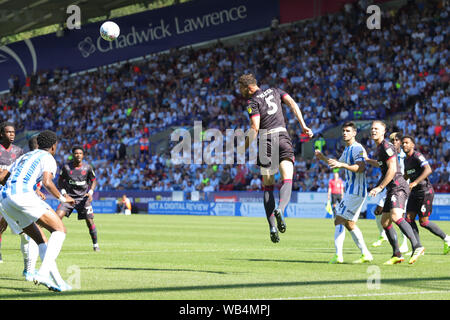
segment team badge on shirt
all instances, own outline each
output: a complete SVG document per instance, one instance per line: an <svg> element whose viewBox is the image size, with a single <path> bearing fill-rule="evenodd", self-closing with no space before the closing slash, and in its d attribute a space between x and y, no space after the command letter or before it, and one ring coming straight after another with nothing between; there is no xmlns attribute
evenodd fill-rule
<svg viewBox="0 0 450 320"><path fill-rule="evenodd" d="M386 152L389 157L393 156L394 153L392 149L387 149Z"/></svg>

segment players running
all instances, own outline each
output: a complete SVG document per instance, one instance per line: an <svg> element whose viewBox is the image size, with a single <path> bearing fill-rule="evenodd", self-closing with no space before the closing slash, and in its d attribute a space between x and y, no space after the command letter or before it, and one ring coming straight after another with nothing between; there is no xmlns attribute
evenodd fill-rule
<svg viewBox="0 0 450 320"><path fill-rule="evenodd" d="M376 160L369 159L365 160L372 165L380 167L382 175L376 187L369 192L369 196L374 197L386 187L386 197L381 220L384 229L387 237L393 249L393 257L384 263L389 265L401 263L404 259L399 249L397 234L391 223L395 222L403 233L407 236L411 243L414 252L409 260L409 264L415 263L420 256L424 254L425 249L416 238L411 226L403 217L406 201L410 192L408 184L401 173L398 161L396 149L392 144L386 141L384 137L386 130L386 126L384 122L377 120L372 122L371 131L371 137L377 147L375 154Z"/></svg>
<svg viewBox="0 0 450 320"><path fill-rule="evenodd" d="M367 182L365 174L365 165L364 156L366 152L363 146L356 141L357 130L356 125L352 122L345 122L342 127L342 136L346 146L339 160L331 159L327 157L319 150L315 150L315 154L317 158L327 163L333 169L340 168L345 169L345 189L343 199L336 210L335 219L335 233L334 237L336 253L330 261L329 264L343 263L343 249L345 237L345 231L344 226L350 233L353 240L361 252L361 257L353 263L362 263L371 262L373 258L365 243L362 232L356 224L365 200L367 196Z"/></svg>
<svg viewBox="0 0 450 320"><path fill-rule="evenodd" d="M57 215L62 219L65 216L69 217L74 209L76 209L78 214L78 220L85 220L93 245L93 251L100 251L97 236L97 230L94 221L94 214L92 206L92 196L97 184L93 167L89 164L84 162L84 149L79 146L72 147L72 161L67 163L62 166L58 180L58 186L63 194L67 194L76 200L74 204L65 203L61 203L56 210Z"/></svg>
<svg viewBox="0 0 450 320"><path fill-rule="evenodd" d="M286 225L284 217L286 207L290 201L292 189L293 167L295 159L292 143L286 128L282 107L283 102L290 108L298 121L304 133L311 137L314 135L311 129L307 127L300 110L295 101L283 90L276 88L270 88L264 91L260 89L255 78L252 74L244 74L238 80L240 92L248 101L247 109L251 122L249 133L246 137L245 148L248 149L251 143L257 139L259 149L257 162L261 169L264 191L264 204L267 220L269 224L271 241L275 243L280 242L278 231L282 233L286 232ZM275 208L275 201L273 192L275 181L274 176L279 170L282 178L282 183L278 208Z"/></svg>
<svg viewBox="0 0 450 320"><path fill-rule="evenodd" d="M432 210L432 206L434 195L434 189L428 178L432 170L426 158L419 152L415 150L415 142L413 136L404 136L402 139L402 147L407 156L404 163L405 167L405 175L410 181L409 186L411 190L406 210L407 213L406 220L411 226L415 234L417 239L419 239L419 231L415 221L418 214L420 226L428 230L432 233L440 238L444 241L444 248L443 253L447 255L450 251L450 236L446 234L434 223L429 220Z"/></svg>

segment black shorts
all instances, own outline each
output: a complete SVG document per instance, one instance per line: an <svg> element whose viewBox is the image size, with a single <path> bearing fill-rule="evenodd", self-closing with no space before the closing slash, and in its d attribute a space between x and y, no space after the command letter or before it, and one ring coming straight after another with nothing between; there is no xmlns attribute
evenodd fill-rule
<svg viewBox="0 0 450 320"><path fill-rule="evenodd" d="M75 200L75 205L72 205L68 203L60 203L58 207L57 206L57 211L61 210L62 211L63 211L66 217L70 216L74 209L76 209L78 214L78 220L83 220L89 218L89 219L93 219L94 218L94 214L91 202L88 197L84 197L86 198Z"/></svg>
<svg viewBox="0 0 450 320"><path fill-rule="evenodd" d="M406 202L408 198L409 194L409 188L396 187L389 190L387 190L384 206L382 212L390 212L391 210L396 208L401 209L405 209L406 207Z"/></svg>
<svg viewBox="0 0 450 320"><path fill-rule="evenodd" d="M342 195L340 194L331 194L331 202L332 206L334 204L339 204L342 200Z"/></svg>
<svg viewBox="0 0 450 320"><path fill-rule="evenodd" d="M406 212L412 212L419 215L420 218L425 217L429 217L432 212L432 205L434 197L434 192L428 192L424 193L412 193L408 199L407 207Z"/></svg>
<svg viewBox="0 0 450 320"><path fill-rule="evenodd" d="M287 132L280 132L277 134L268 134L266 139L262 138L258 138L258 146L257 165L264 168L270 168L274 163L274 167L278 167L279 163L284 160L289 160L295 163L295 157L292 142ZM278 152L274 149L277 148Z"/></svg>

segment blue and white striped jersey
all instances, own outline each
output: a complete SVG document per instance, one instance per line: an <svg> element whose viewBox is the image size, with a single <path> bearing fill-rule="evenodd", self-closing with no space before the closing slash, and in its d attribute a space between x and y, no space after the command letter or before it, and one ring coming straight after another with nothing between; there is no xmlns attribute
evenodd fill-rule
<svg viewBox="0 0 450 320"><path fill-rule="evenodd" d="M10 170L10 176L2 190L2 197L4 198L11 195L24 194L30 192L34 192L37 184L42 180L43 172L51 172L55 177L57 169L57 165L55 159L48 151L37 149L23 155L16 160Z"/></svg>
<svg viewBox="0 0 450 320"><path fill-rule="evenodd" d="M345 169L345 194L361 196L362 197L366 197L368 187L366 178L365 171L359 173L355 173ZM339 160L340 162L344 162L350 165L352 165L360 161L365 162L364 157L365 148L359 143L355 141L352 145L345 147L344 151Z"/></svg>

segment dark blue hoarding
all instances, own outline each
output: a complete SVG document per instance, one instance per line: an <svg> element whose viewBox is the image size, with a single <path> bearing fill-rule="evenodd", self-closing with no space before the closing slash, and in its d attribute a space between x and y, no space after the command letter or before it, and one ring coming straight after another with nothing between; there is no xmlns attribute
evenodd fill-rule
<svg viewBox="0 0 450 320"><path fill-rule="evenodd" d="M220 1L198 0L182 4L123 17L112 20L118 24L121 30L121 34L116 40L109 42L102 39L99 33L100 26L104 21L81 26L79 30L67 30L62 38L53 34L42 36L0 47L0 91L8 89L8 78L13 74L18 75L22 80L36 71L67 67L71 73L134 58L166 50L175 47L179 47L228 36L270 26L272 19L279 16L279 5L278 0L224 0ZM83 9L81 4L81 14Z"/></svg>

